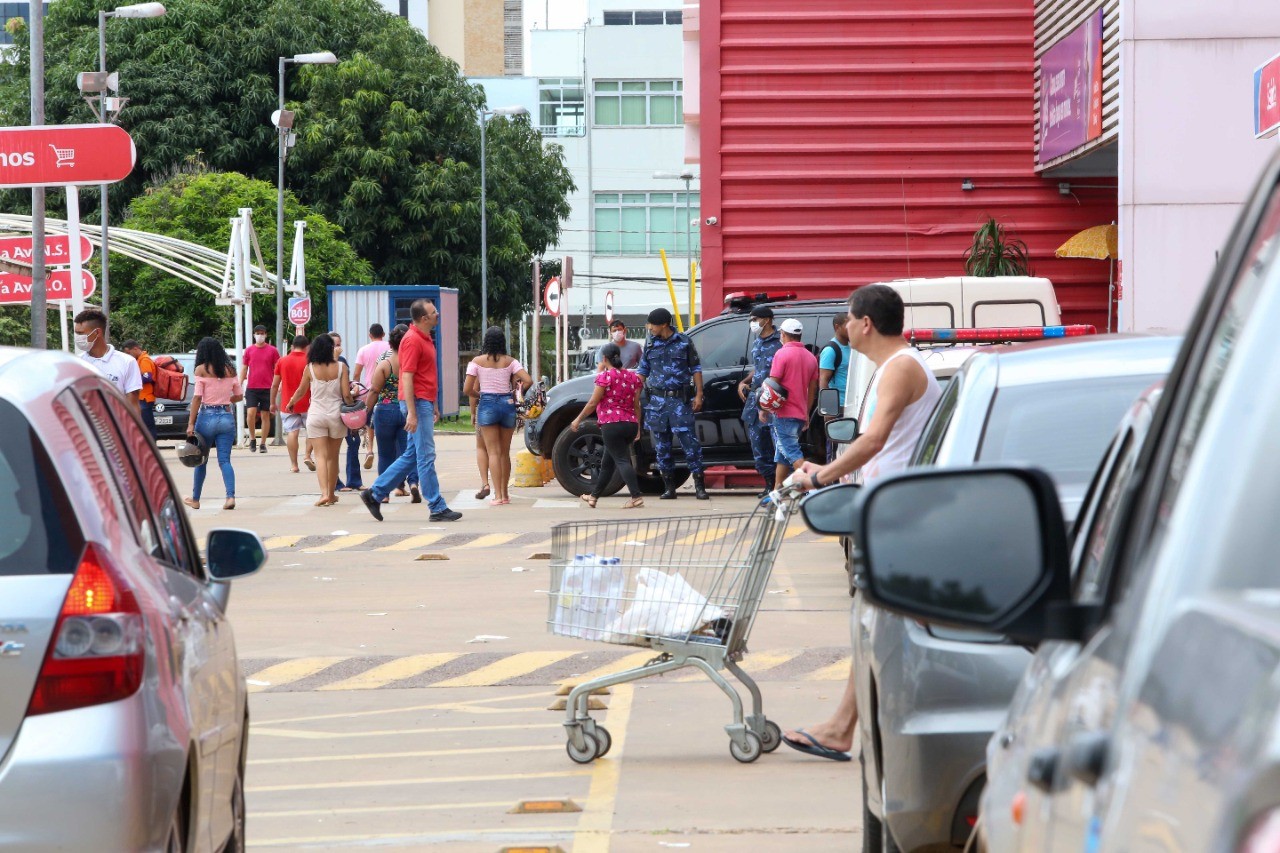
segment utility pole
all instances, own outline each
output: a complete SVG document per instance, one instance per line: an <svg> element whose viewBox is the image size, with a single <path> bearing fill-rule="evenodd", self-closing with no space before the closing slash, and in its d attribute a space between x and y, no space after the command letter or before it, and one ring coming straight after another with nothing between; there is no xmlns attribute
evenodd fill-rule
<svg viewBox="0 0 1280 853"><path fill-rule="evenodd" d="M31 347L41 349L47 348L47 299L45 261L45 187L33 187L32 192L32 236ZM30 6L30 76L31 124L36 127L44 124L45 112L44 76L45 72L43 2L33 2ZM64 337L67 333L64 328L61 333ZM74 288L79 282L72 282Z"/></svg>

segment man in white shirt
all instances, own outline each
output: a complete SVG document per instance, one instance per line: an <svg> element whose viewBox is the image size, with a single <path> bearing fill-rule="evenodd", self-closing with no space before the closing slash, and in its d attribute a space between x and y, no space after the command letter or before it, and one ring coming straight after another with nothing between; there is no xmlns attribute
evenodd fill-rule
<svg viewBox="0 0 1280 853"><path fill-rule="evenodd" d="M142 387L142 379L138 361L127 354L117 350L107 342L107 324L105 314L98 308L89 308L74 316L75 349L81 358L94 367L114 384L120 392L127 397L136 410L140 411L139 394Z"/></svg>

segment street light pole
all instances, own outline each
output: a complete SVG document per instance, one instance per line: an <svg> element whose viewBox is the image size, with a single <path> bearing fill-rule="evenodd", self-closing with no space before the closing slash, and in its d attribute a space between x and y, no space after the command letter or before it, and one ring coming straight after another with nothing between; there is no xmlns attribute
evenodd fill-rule
<svg viewBox="0 0 1280 853"><path fill-rule="evenodd" d="M500 115L506 116L527 115L529 110L522 106L515 106L491 109L482 108L478 111L480 127L480 163L481 169L480 208L481 248L481 287L482 313L481 336L488 328L487 295L487 190L486 163L486 125L489 117Z"/></svg>

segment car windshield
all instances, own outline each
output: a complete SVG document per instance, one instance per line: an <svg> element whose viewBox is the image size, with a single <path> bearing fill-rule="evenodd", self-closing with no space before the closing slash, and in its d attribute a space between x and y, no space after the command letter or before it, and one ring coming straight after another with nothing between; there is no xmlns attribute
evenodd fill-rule
<svg viewBox="0 0 1280 853"><path fill-rule="evenodd" d="M0 517L4 520L0 527L0 577L39 574L66 574L75 570L80 538L78 527L62 484L62 480L25 416L9 402L0 400Z"/></svg>
<svg viewBox="0 0 1280 853"><path fill-rule="evenodd" d="M1163 378L1157 374L1034 384L1003 388L998 391L988 419L978 458L981 462L1026 463L1044 469L1053 477L1060 490L1067 493L1083 490L1092 478L1121 417L1142 391ZM1062 429L1062 421L1070 418L1071 429Z"/></svg>

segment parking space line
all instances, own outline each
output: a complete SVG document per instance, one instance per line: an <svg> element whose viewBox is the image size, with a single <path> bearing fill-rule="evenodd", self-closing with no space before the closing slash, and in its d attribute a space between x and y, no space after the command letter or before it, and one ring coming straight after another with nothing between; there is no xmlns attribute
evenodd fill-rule
<svg viewBox="0 0 1280 853"><path fill-rule="evenodd" d="M534 831L509 828L492 828L434 832L365 834L330 836L301 837L261 840L254 838L253 847L292 847L322 845L352 844L363 847L390 842L413 844L415 849L444 844L472 842L490 845L507 841L520 844L524 848L543 845L544 840L551 843L566 838L573 832L573 827L542 827Z"/></svg>
<svg viewBox="0 0 1280 853"><path fill-rule="evenodd" d="M409 805L393 806L389 805L278 811L255 811L251 813L254 819L267 818L297 817L400 812L437 811L460 809L476 809L499 808L505 809L511 807L511 799L500 801L461 803L424 803Z"/></svg>
<svg viewBox="0 0 1280 853"><path fill-rule="evenodd" d="M322 553L335 551L361 544L374 538L375 534L349 534L335 537L330 541L322 545L306 549L309 553Z"/></svg>
<svg viewBox="0 0 1280 853"><path fill-rule="evenodd" d="M593 775L591 769L567 769L566 770L535 773L490 774L485 775L414 778L379 780L358 780L346 779L329 782L316 782L280 785L250 786L245 789L247 793L264 793L290 791L406 786L414 785L455 784L519 781L534 779L567 778Z"/></svg>
<svg viewBox="0 0 1280 853"><path fill-rule="evenodd" d="M316 688L323 691L367 689L376 689L405 678L409 678L450 662L460 657L458 653L431 653L402 657L374 667L355 676Z"/></svg>
<svg viewBox="0 0 1280 853"><path fill-rule="evenodd" d="M842 681L848 678L852 660L851 656L846 656L840 660L816 670L803 676L804 681Z"/></svg>
<svg viewBox="0 0 1280 853"><path fill-rule="evenodd" d="M428 546L444 538L444 534L423 534L410 536L398 542L385 546L373 549L380 552L385 551L406 551Z"/></svg>
<svg viewBox="0 0 1280 853"><path fill-rule="evenodd" d="M272 665L249 676L248 692L255 693L296 681L315 674L335 664L349 659L339 655L338 657L311 657L295 659Z"/></svg>
<svg viewBox="0 0 1280 853"><path fill-rule="evenodd" d="M447 710L459 708L464 703L449 702L341 713L336 713L304 716L274 720L262 721L262 725L268 726L337 719L347 720L356 718L431 710ZM547 692L543 691L496 697L488 699L477 699L465 704L470 707L500 702L524 699L545 699Z"/></svg>
<svg viewBox="0 0 1280 853"><path fill-rule="evenodd" d="M609 755L594 761L591 768L591 780L582 815L574 834L572 849L575 853L607 853L610 848L610 840L621 773L621 763L624 756L630 715L634 697L634 685L624 684L614 688L613 700L604 720L611 736L612 744Z"/></svg>
<svg viewBox="0 0 1280 853"><path fill-rule="evenodd" d="M578 653L573 651L559 652L529 652L519 653L506 657L472 672L432 684L432 688L470 687L495 685L507 679L525 675L573 656Z"/></svg>
<svg viewBox="0 0 1280 853"><path fill-rule="evenodd" d="M455 547L461 549L471 549L501 546L515 539L522 534L518 532L514 533L497 533L482 535L470 542Z"/></svg>
<svg viewBox="0 0 1280 853"><path fill-rule="evenodd" d="M415 735L442 734L462 732L471 733L485 731L512 731L516 730L529 731L540 729L559 729L563 726L557 722L552 724L515 724L473 725L466 723L450 727L433 727L402 729L373 730L353 732L311 731L262 727L256 723L252 724L252 732L253 736L277 737L289 739L318 740Z"/></svg>
<svg viewBox="0 0 1280 853"><path fill-rule="evenodd" d="M449 756L546 751L560 751L565 748L559 744L532 745L464 748L360 754L307 756L297 756L267 759L250 759L248 765L271 765L347 761L384 760L402 758L425 758ZM462 731L465 727L457 730Z"/></svg>
<svg viewBox="0 0 1280 853"><path fill-rule="evenodd" d="M288 536L275 536L267 539L264 543L266 550L280 549L292 547L305 537L302 535L290 535Z"/></svg>

